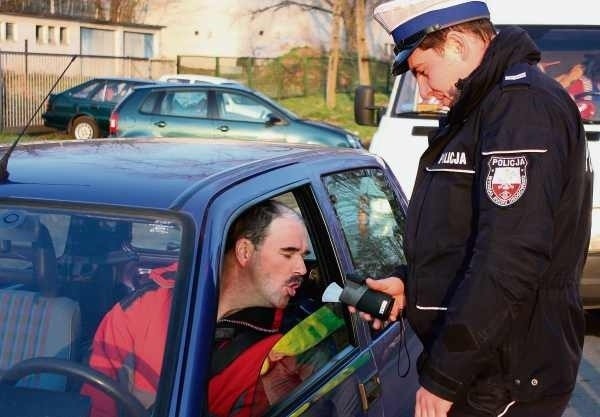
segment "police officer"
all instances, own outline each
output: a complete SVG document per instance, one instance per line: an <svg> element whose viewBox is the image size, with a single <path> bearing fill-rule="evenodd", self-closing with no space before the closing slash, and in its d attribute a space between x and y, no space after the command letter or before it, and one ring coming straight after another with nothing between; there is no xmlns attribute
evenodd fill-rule
<svg viewBox="0 0 600 417"><path fill-rule="evenodd" d="M583 345L584 317L578 287L590 236L592 169L586 153L586 139L577 107L561 86L539 70L540 52L524 30L511 26L495 33L485 1L429 0L393 0L377 6L373 16L392 36L396 45L393 72L396 76L410 70L416 78L422 99L434 98L450 108L421 158L408 213L406 240L407 264L392 277L377 281L367 280L371 287L394 295L400 308L406 302L405 314L425 347L418 363L421 387L416 394L415 417L466 416L557 417L563 414L575 384Z"/></svg>

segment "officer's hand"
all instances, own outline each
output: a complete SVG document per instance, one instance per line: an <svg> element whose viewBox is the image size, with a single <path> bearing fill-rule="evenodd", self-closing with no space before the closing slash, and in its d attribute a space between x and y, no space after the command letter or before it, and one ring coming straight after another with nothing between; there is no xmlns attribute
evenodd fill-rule
<svg viewBox="0 0 600 417"><path fill-rule="evenodd" d="M446 417L453 403L437 396L431 393L423 387L420 387L416 394L415 417Z"/></svg>
<svg viewBox="0 0 600 417"><path fill-rule="evenodd" d="M404 290L404 283L400 278L392 276L387 278L375 280L371 278L367 278L366 283L369 288L388 294L394 298L394 304L391 310L389 318L390 321L396 321L406 303L406 300ZM359 312L359 315L365 320L371 322L374 329L381 329L385 323L379 319L372 317L369 313ZM352 312L358 311L353 306L348 306L349 311Z"/></svg>

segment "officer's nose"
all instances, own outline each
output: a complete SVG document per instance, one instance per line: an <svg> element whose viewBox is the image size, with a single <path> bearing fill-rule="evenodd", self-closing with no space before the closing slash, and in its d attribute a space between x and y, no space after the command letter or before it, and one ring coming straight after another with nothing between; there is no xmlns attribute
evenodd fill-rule
<svg viewBox="0 0 600 417"><path fill-rule="evenodd" d="M430 97L432 90L429 86L429 85L421 76L417 76L417 81L419 89L419 93L422 99L427 101Z"/></svg>

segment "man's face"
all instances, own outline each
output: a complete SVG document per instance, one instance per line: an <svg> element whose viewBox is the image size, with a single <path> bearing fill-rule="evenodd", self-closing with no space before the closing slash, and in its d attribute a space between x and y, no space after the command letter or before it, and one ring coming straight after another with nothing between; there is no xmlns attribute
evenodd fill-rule
<svg viewBox="0 0 600 417"><path fill-rule="evenodd" d="M434 98L441 104L448 107L453 105L457 96L457 89L455 85L459 79L468 76L474 68L471 68L467 62L463 61L461 54L455 49L447 44L442 51L433 48L425 49L416 48L412 53L408 59L408 65L417 80L420 94L424 101Z"/></svg>
<svg viewBox="0 0 600 417"><path fill-rule="evenodd" d="M297 289L301 283L302 277L306 272L304 257L308 251L308 238L306 228L301 220L291 215L287 215L275 219L269 226L265 237L262 243L254 248L252 259L249 265L251 278L257 293L259 305L282 308L287 307L290 297L294 296Z"/></svg>

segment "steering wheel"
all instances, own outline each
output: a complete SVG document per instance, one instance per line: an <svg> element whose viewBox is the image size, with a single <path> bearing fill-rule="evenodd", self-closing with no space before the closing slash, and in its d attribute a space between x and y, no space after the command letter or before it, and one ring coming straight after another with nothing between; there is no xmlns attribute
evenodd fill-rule
<svg viewBox="0 0 600 417"><path fill-rule="evenodd" d="M25 360L16 364L4 372L0 377L0 383L15 385L18 381L27 376L40 373L53 373L82 380L99 389L124 406L128 416L133 417L147 417L148 413L139 400L111 378L93 369L68 360L46 357L39 357Z"/></svg>

